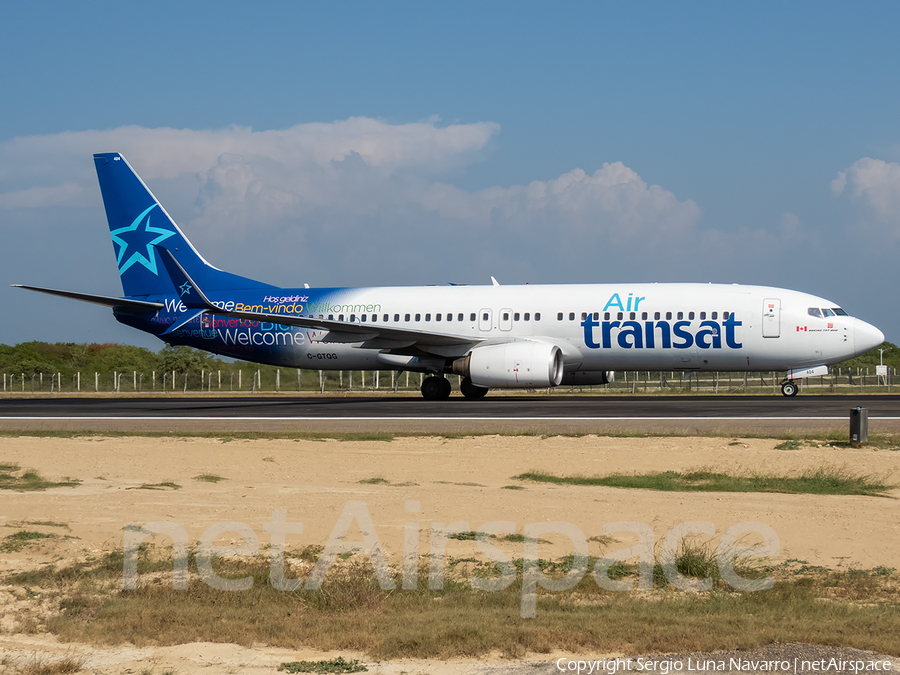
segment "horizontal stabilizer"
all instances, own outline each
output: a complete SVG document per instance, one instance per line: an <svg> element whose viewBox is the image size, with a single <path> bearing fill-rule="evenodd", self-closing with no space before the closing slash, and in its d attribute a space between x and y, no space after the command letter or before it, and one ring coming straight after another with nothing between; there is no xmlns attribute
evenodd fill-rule
<svg viewBox="0 0 900 675"><path fill-rule="evenodd" d="M96 304L109 307L123 309L134 312L155 312L165 307L162 303L144 301L89 294L17 284L11 286L25 289Z"/></svg>

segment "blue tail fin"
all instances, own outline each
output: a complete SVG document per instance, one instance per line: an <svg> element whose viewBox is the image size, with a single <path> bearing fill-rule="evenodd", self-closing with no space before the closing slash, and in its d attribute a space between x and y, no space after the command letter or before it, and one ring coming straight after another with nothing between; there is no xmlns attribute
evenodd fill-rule
<svg viewBox="0 0 900 675"><path fill-rule="evenodd" d="M155 248L158 243L178 253L178 258L187 273L206 289L212 291L275 287L222 271L212 266L198 253L122 155L118 153L94 154L94 159L124 292L128 297L172 294L173 286Z"/></svg>

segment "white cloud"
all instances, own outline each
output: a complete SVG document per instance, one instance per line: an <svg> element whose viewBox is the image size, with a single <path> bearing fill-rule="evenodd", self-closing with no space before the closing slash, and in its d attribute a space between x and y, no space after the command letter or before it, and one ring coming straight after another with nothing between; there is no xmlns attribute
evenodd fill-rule
<svg viewBox="0 0 900 675"><path fill-rule="evenodd" d="M518 237L577 236L586 244L640 240L658 244L684 237L699 221L700 209L692 200L682 201L660 186L647 184L637 173L620 162L605 164L591 175L578 168L551 180L469 192L436 180L441 174L476 161L500 126L487 122L438 126L437 120L399 124L360 117L329 123L302 124L284 130L256 131L243 127L209 130L127 127L104 131L68 132L51 136L19 138L0 144L0 208L38 208L51 205L84 206L86 196L97 198L90 156L95 151L120 150L154 190L154 185L178 182L196 191L182 196L188 203L166 207L183 224L202 232L249 236L284 230L288 222L293 225L292 237L301 236L313 216L319 228L325 222L330 231L360 228L359 218L377 218L387 238L413 214L424 214L428 222L419 222L420 232L437 231L437 222L463 236L466 230L492 229Z"/></svg>
<svg viewBox="0 0 900 675"><path fill-rule="evenodd" d="M874 214L878 227L868 229L900 238L900 164L866 157L857 161L844 172L840 172L831 184L832 192L836 197L849 190L850 197L865 204Z"/></svg>

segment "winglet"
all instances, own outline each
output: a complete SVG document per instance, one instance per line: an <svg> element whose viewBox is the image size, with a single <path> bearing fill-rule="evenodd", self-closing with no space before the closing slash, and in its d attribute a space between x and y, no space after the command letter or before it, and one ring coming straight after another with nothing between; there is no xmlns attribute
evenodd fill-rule
<svg viewBox="0 0 900 675"><path fill-rule="evenodd" d="M496 277L491 276L492 285L495 286L500 286L499 282L494 278Z"/></svg>
<svg viewBox="0 0 900 675"><path fill-rule="evenodd" d="M187 307L191 309L214 310L215 308L207 297L168 249L160 246L154 247L160 252L160 256L179 297L180 301Z"/></svg>

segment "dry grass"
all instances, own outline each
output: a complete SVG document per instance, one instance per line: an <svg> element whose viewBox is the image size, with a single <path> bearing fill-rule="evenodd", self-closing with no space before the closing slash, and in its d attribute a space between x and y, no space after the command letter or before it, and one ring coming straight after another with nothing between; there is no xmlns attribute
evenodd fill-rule
<svg viewBox="0 0 900 675"><path fill-rule="evenodd" d="M265 643L273 646L362 651L377 659L478 657L496 650L508 656L562 650L576 653L621 651L642 652L745 649L775 642L833 644L899 654L900 615L897 577L890 569L840 573L780 568L774 588L767 591L737 593L717 579L711 592L684 592L663 584L662 572L654 570L655 588L649 591L609 592L598 587L590 573L569 592L538 591L537 618L520 619L522 561L515 561L520 571L514 584L499 592L473 591L467 576L495 577L495 565L472 560L452 561L442 590L428 590L426 568L420 570L418 588L402 591L397 574L395 591L381 590L369 563L358 556L335 566L320 590L277 591L268 584L269 559L214 560L218 575L235 578L253 575L253 588L242 593L211 589L193 573L187 590L177 591L171 587L172 558L151 556L144 550L139 562L140 588L121 592L122 554L112 554L94 562L17 574L6 581L39 589L43 598L51 598L58 612L49 612L43 624L62 640L104 644L171 645L194 641L231 642L246 645ZM681 573L717 576L702 546L681 554L677 563ZM572 559L540 562L543 573L559 577L571 568ZM611 578L634 578L638 567L619 564L610 569ZM310 550L294 556L310 565L317 551Z"/></svg>

